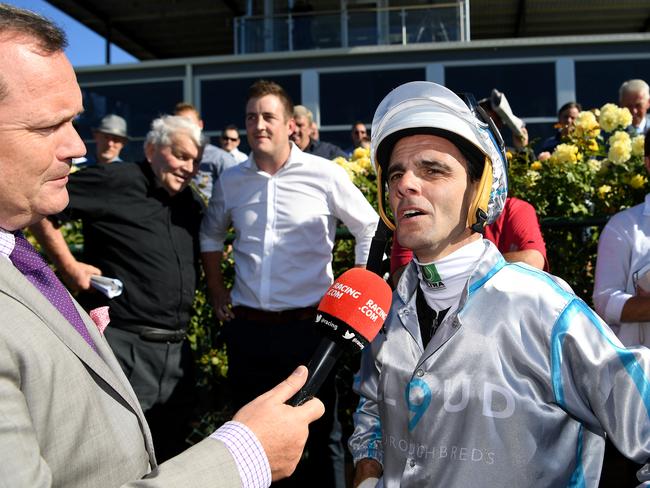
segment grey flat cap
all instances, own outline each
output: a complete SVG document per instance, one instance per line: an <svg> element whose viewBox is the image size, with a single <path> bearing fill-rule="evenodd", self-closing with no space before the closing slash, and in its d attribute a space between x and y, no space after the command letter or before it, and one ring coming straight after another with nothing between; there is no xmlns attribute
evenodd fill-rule
<svg viewBox="0 0 650 488"><path fill-rule="evenodd" d="M98 127L93 128L94 131L100 132L128 139L127 128L127 124L124 118L114 114L109 114L102 118Z"/></svg>

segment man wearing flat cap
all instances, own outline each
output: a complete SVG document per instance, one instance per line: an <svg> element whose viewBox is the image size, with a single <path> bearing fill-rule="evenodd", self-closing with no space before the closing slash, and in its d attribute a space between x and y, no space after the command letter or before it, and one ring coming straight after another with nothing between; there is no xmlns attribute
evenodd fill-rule
<svg viewBox="0 0 650 488"><path fill-rule="evenodd" d="M606 435L625 455L642 464L650 459L650 349L624 347L604 322L561 279L522 263L508 263L492 243L482 238L482 229L501 214L507 194L507 168L501 137L484 112L469 107L450 90L430 82L413 82L400 86L387 95L376 110L372 126L371 156L378 176L380 214L394 230L401 244L413 250L415 257L399 280L385 328L365 351L355 390L362 396L354 418L355 430L349 441L355 464L354 486L396 488L435 486L548 487L569 486L598 487ZM640 480L650 481L650 465L636 473ZM395 223L383 210L385 189Z"/></svg>
<svg viewBox="0 0 650 488"><path fill-rule="evenodd" d="M109 114L102 118L98 127L93 128L93 137L96 147L96 164L107 164L115 162L121 162L120 153L128 141L127 124L124 118L114 114Z"/></svg>

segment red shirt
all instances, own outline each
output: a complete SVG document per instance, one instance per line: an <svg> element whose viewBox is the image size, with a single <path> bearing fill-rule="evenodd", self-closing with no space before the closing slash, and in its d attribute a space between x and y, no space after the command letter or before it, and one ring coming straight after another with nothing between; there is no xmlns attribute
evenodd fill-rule
<svg viewBox="0 0 650 488"><path fill-rule="evenodd" d="M539 223L534 207L529 203L514 197L508 197L502 212L495 222L485 227L484 237L494 243L502 253L532 249L539 251L544 258L544 270L549 271L546 250ZM412 258L412 251L399 245L395 238L391 250L391 275L399 268L408 264Z"/></svg>

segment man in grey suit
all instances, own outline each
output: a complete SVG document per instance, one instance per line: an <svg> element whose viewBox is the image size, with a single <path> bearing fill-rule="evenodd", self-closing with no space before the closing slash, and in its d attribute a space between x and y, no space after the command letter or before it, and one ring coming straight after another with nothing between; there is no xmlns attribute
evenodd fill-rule
<svg viewBox="0 0 650 488"><path fill-rule="evenodd" d="M71 122L82 111L82 98L73 70L63 51L66 44L64 33L48 21L30 12L0 3L0 209L0 460L0 485L15 487L168 487L209 487L269 486L270 481L290 475L297 463L308 434L308 424L323 414L323 404L316 399L296 408L284 404L306 380L306 368L300 366L287 380L242 408L234 417L206 439L161 465L157 464L147 423L130 385L98 327L65 290L19 230L65 208L68 201L66 186L72 158L84 156L85 149Z"/></svg>

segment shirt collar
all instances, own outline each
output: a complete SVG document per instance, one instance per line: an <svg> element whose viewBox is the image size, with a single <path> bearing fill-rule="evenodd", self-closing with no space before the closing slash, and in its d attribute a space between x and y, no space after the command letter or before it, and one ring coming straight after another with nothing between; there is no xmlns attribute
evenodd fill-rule
<svg viewBox="0 0 650 488"><path fill-rule="evenodd" d="M292 166L296 166L304 164L304 160L303 156L305 153L299 149L299 147L292 141L290 141L291 149L289 157L286 163L282 166L281 170L282 169ZM240 164L245 168L256 172L260 170L257 165L255 161L255 154L251 151L247 160Z"/></svg>
<svg viewBox="0 0 650 488"><path fill-rule="evenodd" d="M15 246L15 238L14 234L1 228L0 229L0 256L3 256L8 259Z"/></svg>

